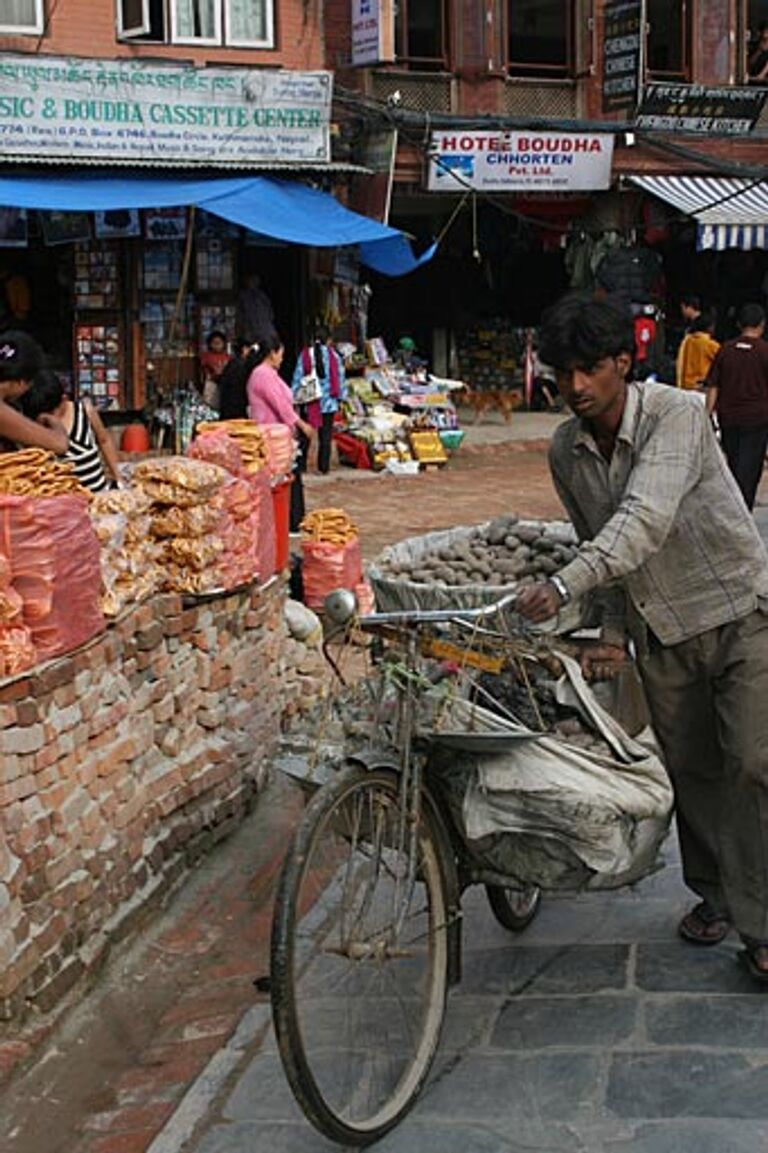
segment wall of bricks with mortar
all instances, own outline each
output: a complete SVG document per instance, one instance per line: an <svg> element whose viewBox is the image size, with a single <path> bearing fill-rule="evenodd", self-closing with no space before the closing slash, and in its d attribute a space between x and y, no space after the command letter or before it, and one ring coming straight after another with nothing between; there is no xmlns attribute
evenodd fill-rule
<svg viewBox="0 0 768 1153"><path fill-rule="evenodd" d="M102 961L112 943L126 935L191 862L236 825L252 805L278 737L282 707L281 674L286 641L283 586L276 582L184 608L177 596L161 596L141 605L86 647L23 678L0 683L0 1020L20 1019L31 1005L45 1012Z"/></svg>

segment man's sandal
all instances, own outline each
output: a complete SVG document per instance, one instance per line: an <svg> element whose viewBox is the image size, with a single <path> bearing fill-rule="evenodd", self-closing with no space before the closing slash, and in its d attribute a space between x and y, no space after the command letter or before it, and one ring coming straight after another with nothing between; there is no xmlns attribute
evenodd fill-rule
<svg viewBox="0 0 768 1153"><path fill-rule="evenodd" d="M745 947L741 954L741 958L751 976L761 983L768 984L768 945L762 944L745 942Z"/></svg>
<svg viewBox="0 0 768 1153"><path fill-rule="evenodd" d="M700 945L714 945L723 941L728 934L732 926L728 914L713 908L706 901L702 901L688 912L682 919L678 926L679 935L688 942Z"/></svg>

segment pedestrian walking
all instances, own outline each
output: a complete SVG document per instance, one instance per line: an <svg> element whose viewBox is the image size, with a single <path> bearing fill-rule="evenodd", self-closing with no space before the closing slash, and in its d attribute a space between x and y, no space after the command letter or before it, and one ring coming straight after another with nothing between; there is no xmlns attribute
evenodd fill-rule
<svg viewBox="0 0 768 1153"><path fill-rule="evenodd" d="M720 431L723 450L749 510L753 508L768 445L768 343L763 339L766 320L764 308L756 302L742 305L738 318L740 336L725 342L713 362L706 379L707 411L716 415Z"/></svg>
<svg viewBox="0 0 768 1153"><path fill-rule="evenodd" d="M328 328L321 327L316 330L314 339L301 350L297 359L292 379L292 391L302 416L318 432L317 468L320 473L328 474L330 467L333 427L335 416L346 397L346 383L343 359L334 346ZM309 377L316 378L318 395L315 399L305 404L300 403L302 383ZM305 465L307 442L302 440L302 457Z"/></svg>
<svg viewBox="0 0 768 1153"><path fill-rule="evenodd" d="M702 312L691 323L691 327L680 344L676 362L676 382L678 387L685 389L701 389L720 346L713 336L715 324L714 315L710 312Z"/></svg>
<svg viewBox="0 0 768 1153"><path fill-rule="evenodd" d="M627 638L631 638L656 732L675 791L684 880L700 900L678 923L684 939L705 946L722 941L733 924L744 942L746 963L754 977L768 982L768 690L768 556L718 444L703 404L689 393L652 382L631 382L634 335L631 315L605 301L572 297L561 301L545 316L540 335L541 356L557 370L558 388L575 416L555 430L549 456L552 478L582 543L575 558L550 578L522 589L517 604L523 615L539 623L554 616L563 604L599 590L602 597L603 629L602 641L584 654L586 676L611 675L627 657Z"/></svg>

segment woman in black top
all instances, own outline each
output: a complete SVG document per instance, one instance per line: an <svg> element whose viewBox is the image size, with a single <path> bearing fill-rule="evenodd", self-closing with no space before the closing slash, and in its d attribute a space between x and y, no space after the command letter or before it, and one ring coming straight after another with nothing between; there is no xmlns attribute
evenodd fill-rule
<svg viewBox="0 0 768 1153"><path fill-rule="evenodd" d="M219 416L221 420L247 418L247 399L246 388L249 370L246 358L254 345L243 339L237 339L234 344L234 354L224 367L218 380L219 392Z"/></svg>

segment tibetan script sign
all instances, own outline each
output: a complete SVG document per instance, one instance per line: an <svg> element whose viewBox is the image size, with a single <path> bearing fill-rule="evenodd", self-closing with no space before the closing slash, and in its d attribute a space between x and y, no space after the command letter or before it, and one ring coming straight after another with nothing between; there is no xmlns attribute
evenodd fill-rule
<svg viewBox="0 0 768 1153"><path fill-rule="evenodd" d="M289 165L323 163L330 159L329 131L332 79L328 72L201 68L135 61L2 55L0 59L0 160L61 158L73 162L97 159L106 163L139 162L244 167L265 162Z"/></svg>

